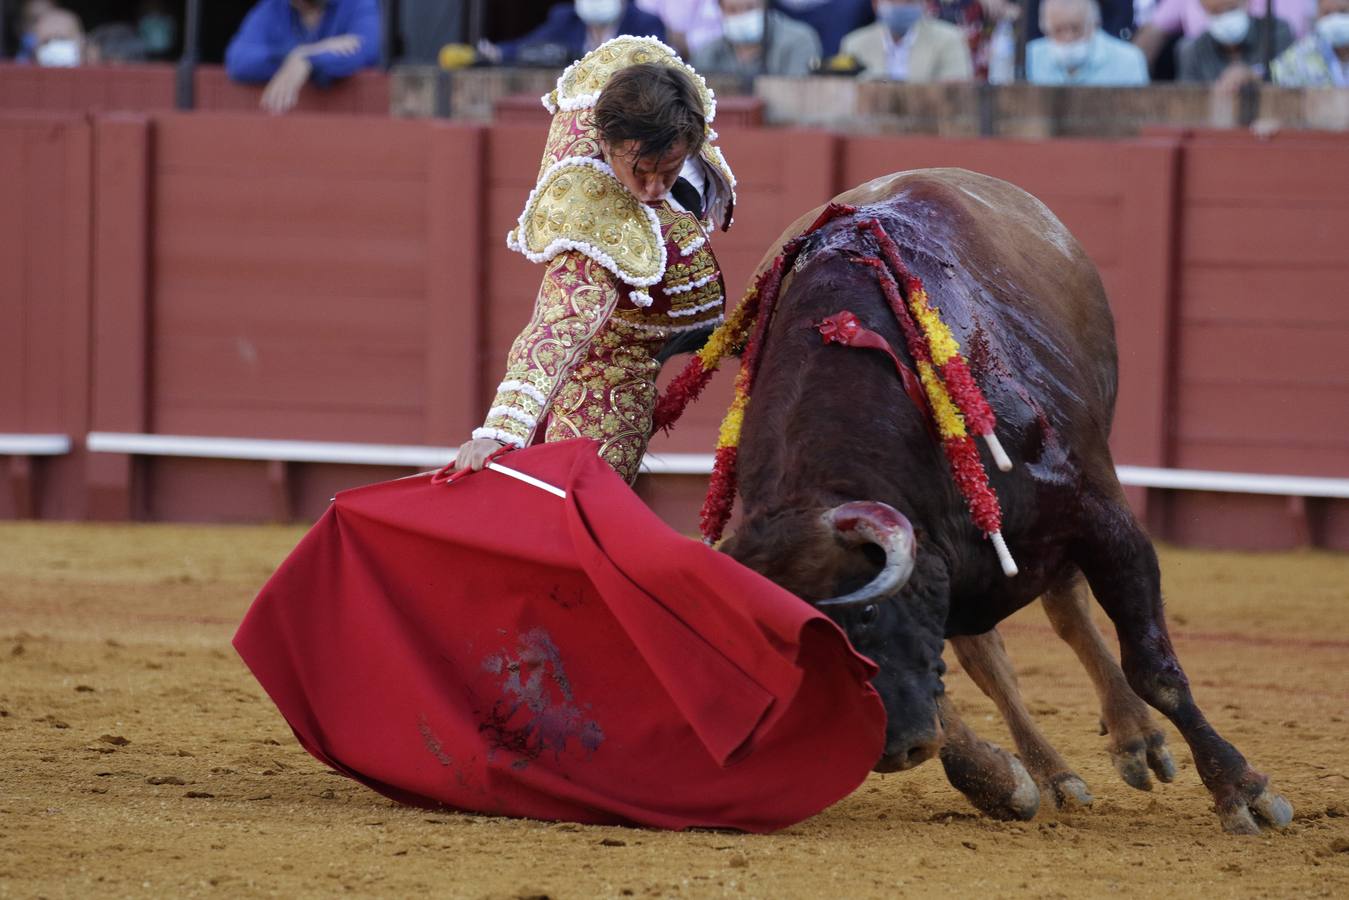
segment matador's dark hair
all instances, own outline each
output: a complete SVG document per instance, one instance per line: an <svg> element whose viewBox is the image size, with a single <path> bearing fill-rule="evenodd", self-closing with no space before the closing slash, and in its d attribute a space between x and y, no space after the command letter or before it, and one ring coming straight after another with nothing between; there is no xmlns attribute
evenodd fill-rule
<svg viewBox="0 0 1349 900"><path fill-rule="evenodd" d="M681 69L653 63L644 63L627 67L615 73L601 93L594 109L594 118L601 137L612 147L628 141L637 142L636 155L641 158L662 157L678 146L686 145L690 156L701 150L705 133L705 112L698 90L690 76Z"/></svg>

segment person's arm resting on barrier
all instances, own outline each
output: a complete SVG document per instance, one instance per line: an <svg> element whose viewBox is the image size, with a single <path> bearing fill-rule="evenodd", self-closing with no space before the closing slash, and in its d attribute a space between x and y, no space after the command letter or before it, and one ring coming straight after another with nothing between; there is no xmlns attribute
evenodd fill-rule
<svg viewBox="0 0 1349 900"><path fill-rule="evenodd" d="M480 469L489 454L502 446L528 447L557 392L615 308L621 295L615 277L600 264L580 253L571 250L549 261L530 322L516 339L508 355L506 373L484 423L460 449L455 467Z"/></svg>
<svg viewBox="0 0 1349 900"><path fill-rule="evenodd" d="M334 81L351 76L363 69L377 66L380 60L382 27L380 11L376 0L362 0L354 14L348 33L309 45L310 51L306 55L312 70L312 80L322 88ZM340 46L329 46L334 42L341 42Z"/></svg>

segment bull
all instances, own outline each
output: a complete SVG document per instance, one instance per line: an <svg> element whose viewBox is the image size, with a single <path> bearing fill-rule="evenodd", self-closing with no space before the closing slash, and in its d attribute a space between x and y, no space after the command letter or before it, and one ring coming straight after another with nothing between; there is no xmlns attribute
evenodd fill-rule
<svg viewBox="0 0 1349 900"><path fill-rule="evenodd" d="M1102 717L1120 773L1135 787L1150 787L1149 768L1165 781L1175 773L1161 735L1142 701L1168 717L1188 744L1224 829L1243 834L1288 824L1293 809L1200 712L1167 633L1156 551L1126 504L1107 445L1118 387L1114 325L1098 273L1064 225L1036 198L1000 180L957 169L931 169L886 176L851 190L794 223L765 258L761 272L791 247L761 348L739 451L740 525L723 550L826 612L880 668L874 682L887 711L886 745L875 770L895 772L939 755L951 782L987 813L1007 817L1033 816L1042 786L1053 789L1055 802L1090 800L1083 784L1028 722L995 627L1004 618L1041 597L1055 628L1077 651L1103 700ZM924 411L882 354L825 345L818 326L845 307L910 365L901 328L875 266L856 263L884 258L887 241L919 279L959 342L998 422L997 434L1014 466L989 477L1002 506L1002 535L1020 571L1009 578L986 538L973 524ZM942 650L950 638L963 665L1006 715L1034 780L1013 756L973 736L944 695ZM1085 585L1108 614L1118 633L1121 661L1117 665L1090 619Z"/></svg>

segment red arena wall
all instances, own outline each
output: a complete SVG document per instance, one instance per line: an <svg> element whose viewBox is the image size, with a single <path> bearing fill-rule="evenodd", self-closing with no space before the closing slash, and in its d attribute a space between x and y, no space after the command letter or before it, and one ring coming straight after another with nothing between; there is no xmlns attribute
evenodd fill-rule
<svg viewBox="0 0 1349 900"><path fill-rule="evenodd" d="M462 439L484 411L507 348L529 313L540 272L503 244L536 176L545 125L473 126L361 116L266 116L210 112L81 115L0 113L0 161L20 176L1 181L0 433L63 433L75 441L69 455L11 463L11 480L31 491L38 516L233 521L316 516L336 488L409 472L405 469L89 453L82 442L89 431L447 446ZM1158 134L1130 141L1032 141L861 137L788 129L725 128L722 142L741 179L736 227L715 240L733 294L738 293L765 249L796 216L855 183L896 170L959 165L1008 179L1037 195L1065 221L1100 267L1116 313L1121 354L1121 394L1114 439L1117 462L1145 466L1349 477L1349 314L1339 302L1348 264L1341 250L1349 181L1323 173L1349 171L1349 137L1309 136L1264 143L1242 135ZM1131 498L1157 534L1186 542L1230 546L1349 545L1347 502L1136 488ZM731 379L725 374L672 436L656 438L653 453L710 452ZM678 527L691 531L704 476L644 477L638 489ZM0 517L24 513L17 491L0 491Z"/></svg>

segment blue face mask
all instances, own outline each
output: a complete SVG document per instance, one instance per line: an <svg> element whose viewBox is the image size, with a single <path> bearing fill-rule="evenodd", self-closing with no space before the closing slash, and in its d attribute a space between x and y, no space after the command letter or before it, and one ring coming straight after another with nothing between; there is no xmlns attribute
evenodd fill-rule
<svg viewBox="0 0 1349 900"><path fill-rule="evenodd" d="M878 17L894 35L904 35L923 17L923 6L914 4L885 3L880 5L877 13Z"/></svg>

